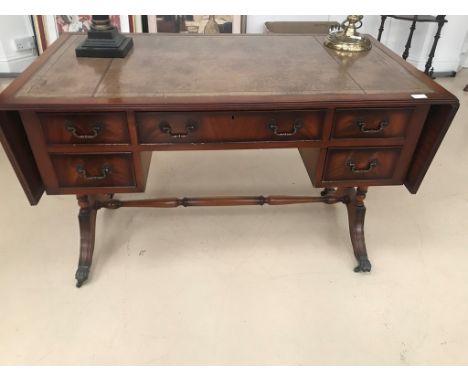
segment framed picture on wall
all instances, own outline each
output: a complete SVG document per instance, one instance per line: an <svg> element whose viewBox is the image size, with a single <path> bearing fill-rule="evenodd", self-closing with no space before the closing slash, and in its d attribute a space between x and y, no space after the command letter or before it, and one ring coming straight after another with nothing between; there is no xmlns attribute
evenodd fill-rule
<svg viewBox="0 0 468 382"><path fill-rule="evenodd" d="M245 33L246 21L246 16L236 15L155 15L147 16L148 32L153 33L192 33L196 34L211 33Z"/></svg>
<svg viewBox="0 0 468 382"><path fill-rule="evenodd" d="M33 17L33 25L40 54L48 47L64 32L82 32L86 33L90 29L91 23L91 15L38 15ZM135 31L135 18L140 16L118 15L111 15L111 21L118 30L124 33L131 33Z"/></svg>

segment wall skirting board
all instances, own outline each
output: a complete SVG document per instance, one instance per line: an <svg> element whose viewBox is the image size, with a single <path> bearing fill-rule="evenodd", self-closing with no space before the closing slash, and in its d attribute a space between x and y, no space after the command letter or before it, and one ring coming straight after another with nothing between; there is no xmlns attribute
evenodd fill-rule
<svg viewBox="0 0 468 382"><path fill-rule="evenodd" d="M4 57L0 57L0 78L2 73L21 73L25 69L35 60L37 56L31 51L30 56Z"/></svg>
<svg viewBox="0 0 468 382"><path fill-rule="evenodd" d="M0 79L3 78L15 78L21 74L22 73L12 72L0 72Z"/></svg>

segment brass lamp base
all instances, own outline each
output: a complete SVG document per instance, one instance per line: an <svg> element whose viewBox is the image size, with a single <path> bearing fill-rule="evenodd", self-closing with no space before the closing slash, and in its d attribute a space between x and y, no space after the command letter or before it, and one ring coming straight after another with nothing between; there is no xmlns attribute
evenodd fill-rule
<svg viewBox="0 0 468 382"><path fill-rule="evenodd" d="M353 37L346 37L343 33L339 32L339 33L328 35L326 41L324 42L325 46L339 51L358 52L367 51L371 49L372 45L369 39L363 36Z"/></svg>
<svg viewBox="0 0 468 382"><path fill-rule="evenodd" d="M364 16L348 16L347 20L341 24L339 31L333 31L329 33L324 43L325 46L339 51L352 52L361 52L370 50L372 46L371 42L367 37L363 36L356 32L362 25L361 20Z"/></svg>

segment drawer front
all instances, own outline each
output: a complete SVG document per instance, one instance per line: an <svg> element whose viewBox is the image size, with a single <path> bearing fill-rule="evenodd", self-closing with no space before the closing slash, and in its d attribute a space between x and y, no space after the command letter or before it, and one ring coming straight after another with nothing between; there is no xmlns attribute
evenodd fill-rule
<svg viewBox="0 0 468 382"><path fill-rule="evenodd" d="M325 111L321 110L313 110L311 111L264 112L205 112L183 113L153 112L142 112L136 113L137 126L140 143L180 143L229 142L272 141L320 140L322 132L322 128Z"/></svg>
<svg viewBox="0 0 468 382"><path fill-rule="evenodd" d="M47 144L130 144L129 130L128 130L126 113L121 112L115 113L38 113L39 118L44 132L45 139Z"/></svg>
<svg viewBox="0 0 468 382"><path fill-rule="evenodd" d="M60 187L81 187L85 188L100 187L135 187L136 185L132 158L132 154L52 154L51 159L58 181Z"/></svg>
<svg viewBox="0 0 468 382"><path fill-rule="evenodd" d="M374 109L370 108L368 109L336 109L332 133L332 139L363 138L401 138L405 137L414 108L388 108Z"/></svg>
<svg viewBox="0 0 468 382"><path fill-rule="evenodd" d="M350 149L328 149L327 154L323 178L324 181L372 180L389 180L393 179L395 170L398 164L401 151L401 147L392 147L390 148L363 148L348 150Z"/></svg>

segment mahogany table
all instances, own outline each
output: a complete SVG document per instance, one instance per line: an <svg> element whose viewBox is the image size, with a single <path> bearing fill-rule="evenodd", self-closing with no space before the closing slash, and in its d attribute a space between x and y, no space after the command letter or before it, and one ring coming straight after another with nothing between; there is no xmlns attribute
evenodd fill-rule
<svg viewBox="0 0 468 382"><path fill-rule="evenodd" d="M344 203L348 211L351 241L358 264L354 271L368 272L371 268L364 240L365 197L369 186L405 185L411 193L416 193L458 108L457 98L372 38L373 49L363 53L344 54L324 47L322 35L133 35L134 48L125 59L77 58L74 49L86 36L78 34L65 34L0 95L0 139L31 205L37 204L45 191L48 195L74 194L78 197L81 244L76 280L79 287L88 278L93 254L96 214L100 208L253 205L323 202L328 203ZM247 149L298 148L313 186L325 189L317 196L254 196L169 198L124 201L113 197L117 193L144 192L152 150L184 150Z"/></svg>

